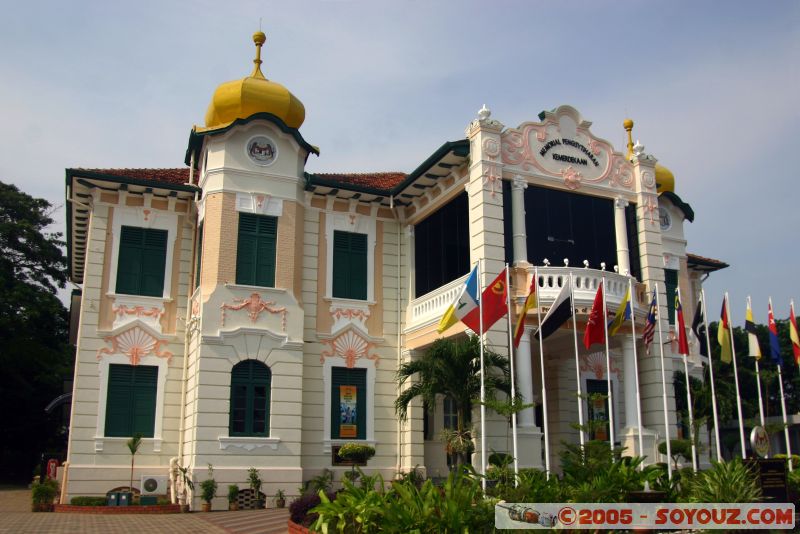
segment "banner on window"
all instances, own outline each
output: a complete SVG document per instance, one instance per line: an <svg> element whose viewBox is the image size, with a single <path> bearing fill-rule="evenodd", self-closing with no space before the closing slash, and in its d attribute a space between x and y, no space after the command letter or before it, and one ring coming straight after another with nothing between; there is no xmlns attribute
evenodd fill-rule
<svg viewBox="0 0 800 534"><path fill-rule="evenodd" d="M357 425L356 421L357 413L357 386L342 385L340 388L340 431L339 433L341 438L357 438Z"/></svg>

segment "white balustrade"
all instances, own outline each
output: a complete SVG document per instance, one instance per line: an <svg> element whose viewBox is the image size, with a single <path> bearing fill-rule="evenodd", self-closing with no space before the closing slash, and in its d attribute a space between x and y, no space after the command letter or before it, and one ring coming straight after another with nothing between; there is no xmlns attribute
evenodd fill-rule
<svg viewBox="0 0 800 534"><path fill-rule="evenodd" d="M435 322L439 321L446 310L452 304L466 281L469 273L411 301L407 309L406 331L416 328Z"/></svg>

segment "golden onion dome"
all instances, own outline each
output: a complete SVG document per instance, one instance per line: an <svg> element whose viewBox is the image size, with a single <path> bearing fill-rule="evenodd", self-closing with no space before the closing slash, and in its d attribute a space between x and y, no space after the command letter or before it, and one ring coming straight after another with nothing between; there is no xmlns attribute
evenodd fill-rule
<svg viewBox="0 0 800 534"><path fill-rule="evenodd" d="M674 194L675 184L675 178L673 173L666 167L656 163L655 170L655 178L657 186L657 193L662 193L666 191L673 192ZM633 120L628 118L623 121L623 126L627 133L627 159L630 160L633 154L634 144L632 138L632 131L634 124Z"/></svg>
<svg viewBox="0 0 800 534"><path fill-rule="evenodd" d="M668 191L674 193L675 187L675 178L673 173L666 167L656 163L655 170L655 178L657 186L657 193L662 193Z"/></svg>
<svg viewBox="0 0 800 534"><path fill-rule="evenodd" d="M304 123L305 111L303 104L287 89L282 85L266 79L261 71L261 49L266 39L265 34L259 31L252 36L256 47L255 67L252 74L244 78L223 83L215 91L205 117L205 125L207 129L214 129L226 126L237 119L245 119L257 113L266 112L278 116L287 126L297 129Z"/></svg>

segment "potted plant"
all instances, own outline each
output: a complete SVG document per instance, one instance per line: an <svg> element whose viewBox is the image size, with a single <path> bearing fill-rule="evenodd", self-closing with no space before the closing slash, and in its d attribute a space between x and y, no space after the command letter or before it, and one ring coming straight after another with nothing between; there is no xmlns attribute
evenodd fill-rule
<svg viewBox="0 0 800 534"><path fill-rule="evenodd" d="M208 469L209 478L201 482L201 497L204 502L202 506L203 512L211 512L211 502L216 495L217 487L217 483L213 477L213 466L209 462Z"/></svg>
<svg viewBox="0 0 800 534"><path fill-rule="evenodd" d="M54 480L46 479L44 481L33 484L32 489L32 512L51 512L53 509L53 502L58 492L58 485Z"/></svg>
<svg viewBox="0 0 800 534"><path fill-rule="evenodd" d="M275 503L277 508L284 508L286 503L285 498L285 494L283 490L282 489L278 489L275 494Z"/></svg>
<svg viewBox="0 0 800 534"><path fill-rule="evenodd" d="M248 481L254 497L257 501L257 508L260 509L265 508L265 501L261 497L260 488L261 490L262 483L259 472L255 467L251 467L248 471Z"/></svg>
<svg viewBox="0 0 800 534"><path fill-rule="evenodd" d="M181 488L179 495L179 502L182 513L187 513L190 511L190 507L188 503L188 491L194 491L194 485L189 474L189 468L177 465L177 471L176 476L180 476Z"/></svg>
<svg viewBox="0 0 800 534"><path fill-rule="evenodd" d="M238 501L237 501L239 493L239 489L238 485L228 485L228 493L229 511L238 511Z"/></svg>
<svg viewBox="0 0 800 534"><path fill-rule="evenodd" d="M356 481L355 465L365 465L369 459L375 455L376 450L372 446L356 443L348 442L341 446L338 452L338 456L351 464L351 472L348 478L352 482Z"/></svg>

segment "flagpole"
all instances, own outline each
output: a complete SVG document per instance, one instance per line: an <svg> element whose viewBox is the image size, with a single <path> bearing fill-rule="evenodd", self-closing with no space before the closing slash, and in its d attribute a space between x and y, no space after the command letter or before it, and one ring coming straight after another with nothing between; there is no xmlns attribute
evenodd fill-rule
<svg viewBox="0 0 800 534"><path fill-rule="evenodd" d="M546 477L549 481L550 475L550 452L549 441L548 418L548 413L545 376L545 371L543 351L543 335L538 335L539 341L540 368L541 380L542 410L543 416L543 426L545 450L545 459ZM534 267L534 273L537 295L537 314L538 328L541 328L541 309L538 292L539 291L538 272L538 267Z"/></svg>
<svg viewBox="0 0 800 534"><path fill-rule="evenodd" d="M608 335L606 295L607 291L605 275L602 276L603 302L603 314L602 321L604 329L605 350L606 362L607 385L608 401L609 423L609 427L610 449L613 455L615 444L613 397L613 392L611 378L610 356ZM605 264L601 265L604 269Z"/></svg>
<svg viewBox="0 0 800 534"><path fill-rule="evenodd" d="M684 366L688 413L689 419L689 432L691 443L692 465L695 474L698 470L696 445L691 392L690 383L690 378L688 368L688 354L682 356ZM682 302L680 288L679 286L677 289L678 300L681 305L681 314L682 312ZM678 332L679 339L687 334L685 332ZM680 322L676 320L676 331L680 326Z"/></svg>
<svg viewBox="0 0 800 534"><path fill-rule="evenodd" d="M570 293L570 297L572 309L575 358L576 368L577 390L578 401L579 431L580 444L582 453L585 454L585 440L584 429L583 404L580 370L576 315L575 304L573 278L573 274L571 269L569 273Z"/></svg>
<svg viewBox="0 0 800 534"><path fill-rule="evenodd" d="M789 471L793 471L793 465L789 434L786 411L784 390L782 376L782 364L778 366L778 374L780 389L782 414L784 429L785 440L786 442ZM794 304L793 299L790 302L790 306L792 317L794 314ZM771 297L770 299L770 306L771 304Z"/></svg>
<svg viewBox="0 0 800 534"><path fill-rule="evenodd" d="M707 318L707 310L704 289L701 289L701 309L703 314L703 318L708 356L708 358L712 397L712 409L713 413L716 445L717 461L722 462L721 444L720 439L718 414L714 380L712 356L711 355L711 347L708 329Z"/></svg>
<svg viewBox="0 0 800 534"><path fill-rule="evenodd" d="M663 340L660 315L658 315L660 308L658 289L658 284L654 282L655 297L656 299L657 321L659 340L659 344L662 384L662 392L666 440L668 474L668 478L672 480L671 446L670 439L668 409L666 387L665 366L663 344Z"/></svg>
<svg viewBox="0 0 800 534"><path fill-rule="evenodd" d="M517 415L517 412L513 409L516 398L515 380L514 359L513 336L511 316L510 276L509 269L507 262L505 267L506 273L507 314L509 346L509 358L511 377L512 426L512 437L514 461L515 483L515 488L518 484L518 480L517 475L519 474L518 455Z"/></svg>
<svg viewBox="0 0 800 534"><path fill-rule="evenodd" d="M760 357L752 354L750 355L754 357L756 376L759 412L760 418L760 423L763 428L765 425L765 417L762 397L762 393L760 379L759 358ZM748 294L747 301L747 307L752 311L752 307L751 298ZM749 334L748 332L748 342L749 340Z"/></svg>
<svg viewBox="0 0 800 534"><path fill-rule="evenodd" d="M731 347L732 362L734 374L736 392L737 408L740 429L740 438L742 453L742 459L747 459L744 430L744 425L742 411L736 359L735 345L734 342L729 300L727 291L725 293L725 298L726 316L728 324L729 336Z"/></svg>
<svg viewBox="0 0 800 534"><path fill-rule="evenodd" d="M482 296L483 292L482 273L481 264L482 260L479 259L478 264L479 326L480 362L480 406L481 428L481 459L482 489L486 491L486 451L485 420L486 409L485 404L484 345L483 318L483 300Z"/></svg>
<svg viewBox="0 0 800 534"><path fill-rule="evenodd" d="M632 277L628 275L629 289L629 301L631 308L631 322L632 330L633 352L634 367L637 407L638 438L639 452L640 457L644 455L642 421L641 397L639 379L637 346L636 341L635 316L635 311L634 296L632 284ZM644 470L644 462L641 462L639 467Z"/></svg>

